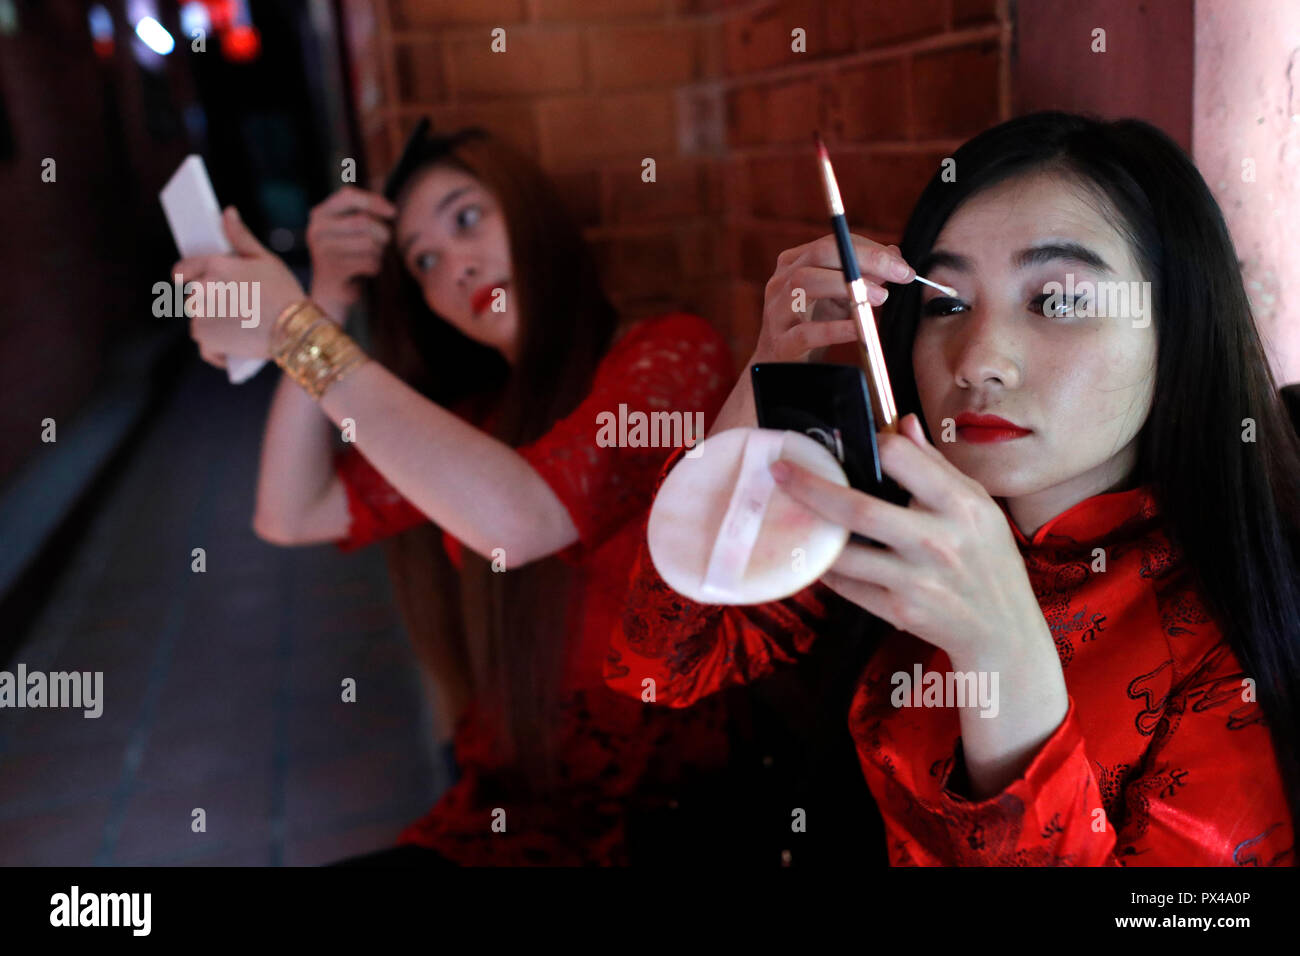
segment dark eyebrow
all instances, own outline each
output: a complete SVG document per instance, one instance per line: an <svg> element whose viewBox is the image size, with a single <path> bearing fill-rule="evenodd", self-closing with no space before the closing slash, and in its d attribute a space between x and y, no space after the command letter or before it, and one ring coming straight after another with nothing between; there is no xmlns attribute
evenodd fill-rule
<svg viewBox="0 0 1300 956"><path fill-rule="evenodd" d="M438 204L435 208L434 213L436 215L440 213L449 205L461 196L475 187L467 184L452 191L445 196Z"/></svg>
<svg viewBox="0 0 1300 956"><path fill-rule="evenodd" d="M1068 241L1053 241L1022 250L1012 258L1019 269L1056 260L1064 260L1078 263L1106 273L1114 272L1099 255L1081 244Z"/></svg>
<svg viewBox="0 0 1300 956"><path fill-rule="evenodd" d="M453 190L441 199L433 211L436 216L463 195L475 188L473 184L468 184ZM416 233L409 236L399 244L399 255L404 259L410 247L416 240L420 234Z"/></svg>
<svg viewBox="0 0 1300 956"><path fill-rule="evenodd" d="M1078 243L1067 241L1052 241L1024 249L1013 255L1012 260L1019 269L1058 260L1076 262L1102 272L1113 273L1112 269L1098 254ZM945 266L961 273L969 273L972 267L970 260L964 256L942 250L935 250L922 260L918 272L925 274L938 267Z"/></svg>

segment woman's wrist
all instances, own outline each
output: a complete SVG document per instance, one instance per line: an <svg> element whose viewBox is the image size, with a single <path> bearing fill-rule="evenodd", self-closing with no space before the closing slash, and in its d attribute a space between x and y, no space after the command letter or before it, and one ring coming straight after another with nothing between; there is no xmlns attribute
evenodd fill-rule
<svg viewBox="0 0 1300 956"><path fill-rule="evenodd" d="M323 311L341 327L346 328L348 318L356 299L355 295L351 297L338 291L327 288L322 289L312 288L308 293L308 297Z"/></svg>
<svg viewBox="0 0 1300 956"><path fill-rule="evenodd" d="M271 334L271 359L315 400L319 400L328 388L369 359L352 338L345 334L340 325L309 298L289 305L277 318Z"/></svg>

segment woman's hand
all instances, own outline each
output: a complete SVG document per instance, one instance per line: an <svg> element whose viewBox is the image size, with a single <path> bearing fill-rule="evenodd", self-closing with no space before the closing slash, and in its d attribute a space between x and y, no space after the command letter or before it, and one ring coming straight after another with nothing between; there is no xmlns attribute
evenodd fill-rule
<svg viewBox="0 0 1300 956"><path fill-rule="evenodd" d="M342 322L347 310L361 295L360 279L377 275L381 268L383 252L392 237L391 222L398 210L381 195L351 186L345 186L312 209L306 233L306 237L312 264L312 299Z"/></svg>
<svg viewBox="0 0 1300 956"><path fill-rule="evenodd" d="M180 260L172 268L173 275L180 275L185 283L198 282L203 283L203 295L186 296L187 308L193 300L196 307L190 317L190 333L198 345L203 360L224 369L226 355L253 358L269 358L272 327L276 319L288 305L305 297L302 287L286 265L259 243L243 223L234 207L228 207L223 213L223 226L233 249L233 254L200 256ZM214 302L225 303L224 316L204 315L209 283L220 283L226 288L221 296L214 296ZM241 303L252 305L251 316L244 316L236 306ZM233 282L238 286L224 286Z"/></svg>
<svg viewBox="0 0 1300 956"><path fill-rule="evenodd" d="M1029 653L1045 661L1047 651L1055 662L1054 645L1004 513L983 487L948 462L925 438L916 415L904 417L900 434L878 435L882 470L914 496L906 508L830 482L786 461L773 463L772 474L785 491L818 514L881 545L850 543L822 580L837 593L887 622L943 650L958 669L996 669Z"/></svg>
<svg viewBox="0 0 1300 956"><path fill-rule="evenodd" d="M985 672L996 678L990 710L974 706L957 707L969 793L961 795L978 801L997 795L1019 777L1065 717L1070 703L1061 663L1004 513L981 486L958 470L927 442L915 414L903 418L900 434L881 434L879 440L882 469L914 496L905 508L826 481L785 461L772 464L773 475L787 492L817 513L878 542L881 546L850 543L822 581L842 596L895 626L945 651L955 672Z"/></svg>
<svg viewBox="0 0 1300 956"><path fill-rule="evenodd" d="M778 258L776 269L766 285L762 328L751 364L764 361L804 361L814 349L855 341L857 335L834 235L828 235L815 241L783 251ZM911 281L915 274L903 259L897 246L884 246L863 237L852 236L855 253L868 290L868 298L873 307L882 304L888 295L883 283ZM795 310L801 298L804 311Z"/></svg>

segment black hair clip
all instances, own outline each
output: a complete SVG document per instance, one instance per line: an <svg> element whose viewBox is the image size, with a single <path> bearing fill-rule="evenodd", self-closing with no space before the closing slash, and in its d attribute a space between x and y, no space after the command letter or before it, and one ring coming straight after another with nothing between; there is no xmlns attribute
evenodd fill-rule
<svg viewBox="0 0 1300 956"><path fill-rule="evenodd" d="M443 155L467 139L487 135L486 131L478 127L469 127L448 135L430 135L431 123L427 117L422 117L409 135L398 160L386 178L382 192L383 196L391 202L395 202L398 192L416 169L433 159Z"/></svg>
<svg viewBox="0 0 1300 956"><path fill-rule="evenodd" d="M408 137L397 162L386 178L382 192L384 197L391 202L395 201L397 192L403 183L409 176L418 160L418 155L423 142L431 127L430 119L425 117L420 119L413 131Z"/></svg>

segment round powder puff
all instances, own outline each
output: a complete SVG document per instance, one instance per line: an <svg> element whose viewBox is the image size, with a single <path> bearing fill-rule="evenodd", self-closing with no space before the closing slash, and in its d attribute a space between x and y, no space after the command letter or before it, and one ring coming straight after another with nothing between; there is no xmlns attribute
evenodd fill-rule
<svg viewBox="0 0 1300 956"><path fill-rule="evenodd" d="M648 543L651 559L664 581L677 592L701 604L754 605L784 599L809 586L830 568L847 543L849 531L814 514L775 485L768 470L770 463L781 457L843 487L849 484L836 458L819 442L798 432L740 428L722 432L701 443L679 461L664 481L653 504L648 523Z"/></svg>

